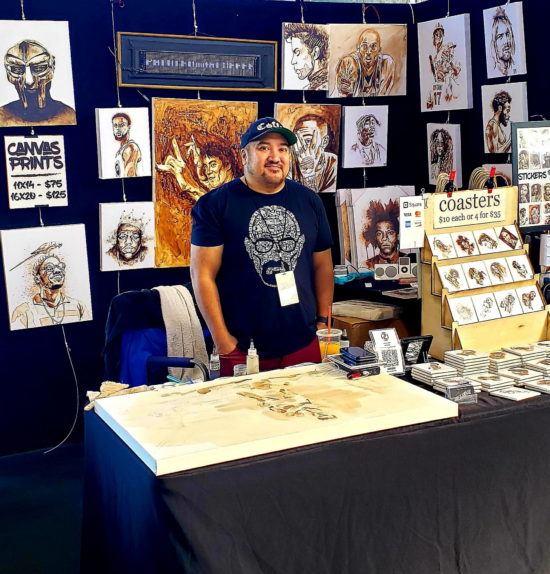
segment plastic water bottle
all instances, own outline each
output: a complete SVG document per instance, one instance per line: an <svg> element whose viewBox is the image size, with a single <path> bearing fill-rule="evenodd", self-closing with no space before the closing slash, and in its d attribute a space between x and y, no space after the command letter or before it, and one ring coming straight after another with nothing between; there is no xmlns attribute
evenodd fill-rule
<svg viewBox="0 0 550 574"><path fill-rule="evenodd" d="M216 379L220 377L220 370L221 368L219 356L216 346L214 346L213 351L210 357L209 367L210 375L210 380Z"/></svg>

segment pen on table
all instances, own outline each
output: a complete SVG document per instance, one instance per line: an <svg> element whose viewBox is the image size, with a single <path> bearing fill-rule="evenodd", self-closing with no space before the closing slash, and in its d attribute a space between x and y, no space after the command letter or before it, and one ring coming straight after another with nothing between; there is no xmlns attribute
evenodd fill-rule
<svg viewBox="0 0 550 574"><path fill-rule="evenodd" d="M188 377L187 376L188 381L181 380L177 378L170 375L167 375L167 379L170 381L175 383L188 385L189 384L193 384L193 381Z"/></svg>

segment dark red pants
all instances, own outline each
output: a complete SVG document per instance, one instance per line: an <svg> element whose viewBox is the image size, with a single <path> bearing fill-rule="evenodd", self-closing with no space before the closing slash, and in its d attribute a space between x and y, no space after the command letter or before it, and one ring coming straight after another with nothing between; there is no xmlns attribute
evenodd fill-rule
<svg viewBox="0 0 550 574"><path fill-rule="evenodd" d="M316 336L313 341L306 347L294 353L285 356L267 359L260 358L259 364L261 372L284 368L306 362L320 363L321 359L319 343ZM237 348L227 355L220 355L220 364L221 362L220 376L233 376L233 369L236 364L246 364L246 352Z"/></svg>

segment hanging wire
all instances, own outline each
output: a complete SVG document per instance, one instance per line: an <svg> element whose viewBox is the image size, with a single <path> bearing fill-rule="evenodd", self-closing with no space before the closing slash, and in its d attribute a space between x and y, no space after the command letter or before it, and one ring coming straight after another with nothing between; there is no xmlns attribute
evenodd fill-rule
<svg viewBox="0 0 550 574"><path fill-rule="evenodd" d="M302 25L303 24L305 23L304 14L304 9L303 0L300 0L301 19L301 21Z"/></svg>
<svg viewBox="0 0 550 574"><path fill-rule="evenodd" d="M412 0L409 0L409 5L411 9L412 17L412 23L414 26L415 22L415 17L414 12L413 5L411 1Z"/></svg>
<svg viewBox="0 0 550 574"><path fill-rule="evenodd" d="M26 17L24 11L24 0L20 0L21 8L21 14L22 20L26 20Z"/></svg>
<svg viewBox="0 0 550 574"><path fill-rule="evenodd" d="M114 14L114 0L110 0L111 8L112 30L113 43L114 53L110 50L113 55L115 59L115 82L117 94L117 107L122 107L120 99L120 94L118 82L118 76L119 56L116 41L115 27Z"/></svg>
<svg viewBox="0 0 550 574"><path fill-rule="evenodd" d="M363 168L363 187L366 188L367 186L367 177L366 168Z"/></svg>
<svg viewBox="0 0 550 574"><path fill-rule="evenodd" d="M365 24L366 26L365 11L366 11L365 4L366 3L362 2L362 18L363 24Z"/></svg>
<svg viewBox="0 0 550 574"><path fill-rule="evenodd" d="M44 454L48 454L59 447L66 442L72 433L76 425L78 419L79 411L79 393L77 376L71 356L71 350L68 345L63 325L61 325L62 332L65 345L67 353L73 374L74 379L75 383L76 393L76 408L75 417L72 426L70 430L64 439L57 445L49 450L44 452Z"/></svg>
<svg viewBox="0 0 550 574"><path fill-rule="evenodd" d="M306 98L305 95L305 90L303 90L303 104L307 104Z"/></svg>
<svg viewBox="0 0 550 574"><path fill-rule="evenodd" d="M201 90L197 90L197 99L200 100L201 100L200 91Z"/></svg>
<svg viewBox="0 0 550 574"><path fill-rule="evenodd" d="M447 19L450 15L450 0L448 0L448 9L447 16L446 15Z"/></svg>
<svg viewBox="0 0 550 574"><path fill-rule="evenodd" d="M42 219L41 207L39 206L38 205L39 215L40 226L44 227L44 223Z"/></svg>
<svg viewBox="0 0 550 574"><path fill-rule="evenodd" d="M365 100L364 96L363 98L362 96L362 106L365 106L366 105Z"/></svg>
<svg viewBox="0 0 550 574"><path fill-rule="evenodd" d="M448 111L448 115L447 117L446 124L449 124L450 122L450 111Z"/></svg>
<svg viewBox="0 0 550 574"><path fill-rule="evenodd" d="M193 17L194 27L194 35L197 36L198 34L198 28L196 16L196 9L195 0L192 0Z"/></svg>
<svg viewBox="0 0 550 574"><path fill-rule="evenodd" d="M120 289L120 271L117 271L117 293L119 296L121 292Z"/></svg>
<svg viewBox="0 0 550 574"><path fill-rule="evenodd" d="M125 185L124 178L121 179L122 187L123 201L126 202L127 202L127 198L125 192Z"/></svg>

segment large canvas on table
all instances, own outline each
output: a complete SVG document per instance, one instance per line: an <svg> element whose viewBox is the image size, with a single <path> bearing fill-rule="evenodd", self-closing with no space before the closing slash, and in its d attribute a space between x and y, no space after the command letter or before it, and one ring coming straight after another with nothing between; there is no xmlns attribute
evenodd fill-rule
<svg viewBox="0 0 550 574"><path fill-rule="evenodd" d="M370 97L392 95L406 95L406 86L407 70L406 66L407 48L407 26L388 24L331 24L330 29L329 90L329 97Z"/></svg>
<svg viewBox="0 0 550 574"><path fill-rule="evenodd" d="M7 298L10 329L17 330L86 321L92 320L92 313L85 229L83 224L54 226L8 230L0 231Z"/></svg>
<svg viewBox="0 0 550 574"><path fill-rule="evenodd" d="M95 113L99 175L100 179L108 179L151 176L151 162L149 116L149 108L96 108Z"/></svg>
<svg viewBox="0 0 550 574"><path fill-rule="evenodd" d="M519 83L510 83L482 86L482 102L484 137L485 153L512 153L512 143L511 126L512 122L523 122L528 121L527 88L527 83L521 82Z"/></svg>
<svg viewBox="0 0 550 574"><path fill-rule="evenodd" d="M420 67L421 103L421 111L435 111L473 108L470 32L470 18L468 14L464 14L447 18L443 18L418 24L418 32Z"/></svg>
<svg viewBox="0 0 550 574"><path fill-rule="evenodd" d="M220 382L205 382L186 387L181 386L96 400L95 411L156 475L162 475L362 434L458 416L457 404L387 374L349 381L343 372L327 372L318 366L305 366L244 377L225 379Z"/></svg>
<svg viewBox="0 0 550 574"><path fill-rule="evenodd" d="M0 56L4 63L4 70L0 74L0 127L17 126L36 126L75 125L76 121L68 21L0 20Z"/></svg>
<svg viewBox="0 0 550 574"><path fill-rule="evenodd" d="M399 237L399 197L415 194L414 186L390 186L381 188L353 189L348 191L348 214L350 226L351 253L353 264L356 268L372 270L376 264L398 263L398 257L404 255L400 252Z"/></svg>
<svg viewBox="0 0 550 574"><path fill-rule="evenodd" d="M514 75L527 74L527 68L523 16L523 2L515 2L508 4L487 9L483 11L485 38L487 69L488 78L500 78Z"/></svg>
<svg viewBox="0 0 550 574"><path fill-rule="evenodd" d="M100 263L101 271L119 271L148 268L154 267L154 202L123 202L121 203L99 203L100 237Z"/></svg>
<svg viewBox="0 0 550 574"><path fill-rule="evenodd" d="M343 168L364 167L378 167L387 165L388 131L388 106L345 106L343 114Z"/></svg>
<svg viewBox="0 0 550 574"><path fill-rule="evenodd" d="M156 244L155 261L157 267L188 266L190 261L191 209L202 195L242 175L242 166L239 153L241 136L257 118L257 103L153 98L153 141L155 221Z"/></svg>
<svg viewBox="0 0 550 574"><path fill-rule="evenodd" d="M298 140L292 148L292 159L289 177L318 192L336 192L336 182L338 163L339 137L341 114L341 106L337 105L309 104L275 104L275 116L281 123L295 134Z"/></svg>
<svg viewBox="0 0 550 574"><path fill-rule="evenodd" d="M282 46L283 57L282 68L282 90L309 90L324 91L328 90L329 31L329 27L324 25L300 23L283 23Z"/></svg>
<svg viewBox="0 0 550 574"><path fill-rule="evenodd" d="M459 189L462 185L461 145L460 130L460 125L454 124L427 124L428 140L428 155L429 183L435 185L440 173L447 173L449 176L454 169L456 172L455 184Z"/></svg>

